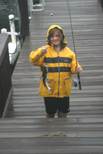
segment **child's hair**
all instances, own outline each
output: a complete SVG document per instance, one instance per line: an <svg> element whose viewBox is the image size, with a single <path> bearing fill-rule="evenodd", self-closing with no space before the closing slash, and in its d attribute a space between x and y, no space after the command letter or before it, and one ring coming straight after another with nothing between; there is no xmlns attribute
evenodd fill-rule
<svg viewBox="0 0 103 154"><path fill-rule="evenodd" d="M54 32L56 32L57 30L58 34L58 35L61 41L61 45L63 45L64 36L62 30L60 30L56 27L54 28L49 31L49 38L48 36L49 44L50 46L50 40L53 36Z"/></svg>

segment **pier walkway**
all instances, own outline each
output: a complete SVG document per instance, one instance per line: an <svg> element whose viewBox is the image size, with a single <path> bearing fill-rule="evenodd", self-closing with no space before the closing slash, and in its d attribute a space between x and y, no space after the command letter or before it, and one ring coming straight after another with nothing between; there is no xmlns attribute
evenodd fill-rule
<svg viewBox="0 0 103 154"><path fill-rule="evenodd" d="M0 120L0 154L68 154L103 154L103 14L101 6L99 0L45 0L45 8L43 12L34 12L34 13L30 22L30 36L27 36L25 41L15 69L12 78L13 89L13 93L5 118ZM43 100L43 98L39 96L40 71L39 67L32 65L29 61L29 55L31 51L35 50L39 47L46 44L46 36L47 30L52 24L56 24L60 25L63 29L70 49L74 50L73 37L74 34L74 39L77 56L78 61L83 68L81 75L82 90L81 91L73 86L70 99L70 112L67 119L58 119L57 117L54 119L45 119L45 110ZM53 12L53 16L49 15ZM71 21L72 23L72 29L71 26Z"/></svg>

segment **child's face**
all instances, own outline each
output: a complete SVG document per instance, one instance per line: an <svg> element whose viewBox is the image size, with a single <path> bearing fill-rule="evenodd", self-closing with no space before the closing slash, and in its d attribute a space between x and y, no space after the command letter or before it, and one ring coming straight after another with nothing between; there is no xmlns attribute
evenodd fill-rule
<svg viewBox="0 0 103 154"><path fill-rule="evenodd" d="M59 36L57 31L56 30L51 38L50 37L50 42L55 46L60 46L61 40Z"/></svg>

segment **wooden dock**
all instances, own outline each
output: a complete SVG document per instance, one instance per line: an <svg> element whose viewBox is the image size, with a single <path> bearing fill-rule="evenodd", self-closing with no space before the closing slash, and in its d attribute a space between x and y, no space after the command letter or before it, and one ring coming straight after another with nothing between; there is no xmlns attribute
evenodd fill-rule
<svg viewBox="0 0 103 154"><path fill-rule="evenodd" d="M59 154L103 154L103 14L101 6L99 0L45 0L45 8L44 12L34 12L34 13L30 22L30 36L26 37L22 50L20 55L14 72L12 78L13 89L13 93L5 118L0 119L0 154ZM54 119L45 119L45 110L43 100L39 95L40 70L38 66L33 66L29 61L29 55L31 51L35 50L39 47L46 44L46 36L47 30L52 24L56 24L60 25L63 29L65 33L67 42L69 47L74 51L74 47L72 33L72 29L73 29L74 38L77 56L79 62L83 68L81 75L82 90L81 91L73 86L71 95L70 100L70 112L67 119L58 119L57 117ZM54 16L49 16L52 12ZM71 30L71 25L70 21L72 21L72 28Z"/></svg>

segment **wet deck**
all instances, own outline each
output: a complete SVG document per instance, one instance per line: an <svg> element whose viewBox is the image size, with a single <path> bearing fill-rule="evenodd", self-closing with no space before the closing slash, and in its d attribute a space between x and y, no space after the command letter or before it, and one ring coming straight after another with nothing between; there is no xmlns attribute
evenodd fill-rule
<svg viewBox="0 0 103 154"><path fill-rule="evenodd" d="M46 0L46 3L44 12L35 12L31 20L30 25L30 36L26 37L23 47L12 78L13 86L13 95L7 111L5 119L1 119L0 124L0 153L3 154L10 153L21 154L26 153L24 154L40 153L44 154L49 153L54 154L58 153L83 154L94 154L103 153L103 15L99 0L51 0L53 1ZM81 73L82 91L78 90L78 88L72 87L72 90L70 102L70 107L71 111L68 115L68 119L45 119L45 110L43 102L43 98L39 96L39 86L40 76L39 67L33 66L29 61L29 55L32 50L36 50L39 46L46 45L46 33L49 26L53 24L57 24L61 26L65 33L69 48L70 47L73 51L74 49L71 26L70 21L72 21L72 25L74 37L77 56L79 62L83 68L83 72ZM53 11L54 16L50 16Z"/></svg>

